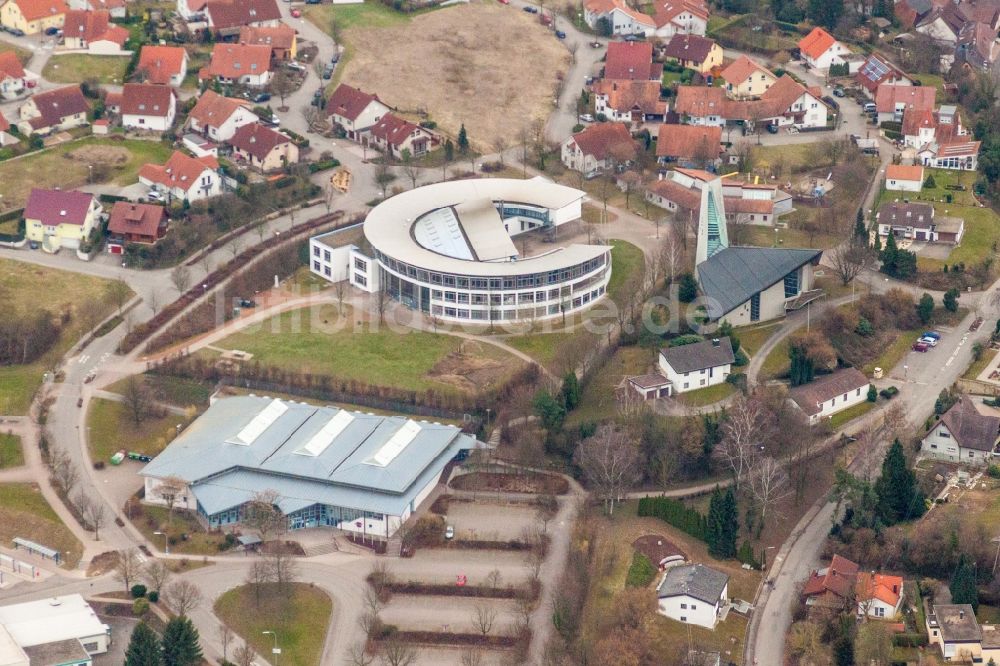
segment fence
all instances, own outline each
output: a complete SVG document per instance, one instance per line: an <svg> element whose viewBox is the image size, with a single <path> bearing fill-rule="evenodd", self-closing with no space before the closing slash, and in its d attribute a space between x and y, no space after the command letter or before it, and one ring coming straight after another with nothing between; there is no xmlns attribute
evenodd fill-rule
<svg viewBox="0 0 1000 666"><path fill-rule="evenodd" d="M40 570L32 564L25 562L8 555L0 553L0 572L5 571L10 571L13 573L30 577L32 579L40 577Z"/></svg>
<svg viewBox="0 0 1000 666"><path fill-rule="evenodd" d="M976 379L971 379L959 378L956 383L959 390L963 393L970 394L987 395L996 397L1000 396L1000 386L984 381Z"/></svg>

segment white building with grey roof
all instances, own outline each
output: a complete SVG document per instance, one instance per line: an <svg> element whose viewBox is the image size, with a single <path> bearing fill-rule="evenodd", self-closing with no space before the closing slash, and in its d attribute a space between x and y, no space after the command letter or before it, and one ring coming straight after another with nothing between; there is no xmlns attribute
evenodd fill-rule
<svg viewBox="0 0 1000 666"><path fill-rule="evenodd" d="M89 666L92 662L92 656L107 653L110 642L110 629L97 615L80 594L71 594L4 606L0 607L0 662L3 666L54 665Z"/></svg>
<svg viewBox="0 0 1000 666"><path fill-rule="evenodd" d="M146 502L165 504L169 494L175 494L174 507L190 509L210 528L221 528L240 523L246 504L262 491L273 491L277 495L276 505L287 518L289 530L326 526L388 539L434 490L445 467L459 452L478 447L478 442L455 426L414 420L400 416L383 416L256 396L220 398L164 450L139 472L144 478ZM183 484L177 492L177 479Z"/></svg>
<svg viewBox="0 0 1000 666"><path fill-rule="evenodd" d="M657 588L658 604L658 612L665 616L678 621L714 629L724 608L728 602L728 574L700 564L673 566L667 569Z"/></svg>
<svg viewBox="0 0 1000 666"><path fill-rule="evenodd" d="M659 352L659 368L670 382L673 393L682 393L723 383L729 375L735 358L729 336L695 343L665 348Z"/></svg>
<svg viewBox="0 0 1000 666"><path fill-rule="evenodd" d="M822 250L785 248L733 247L729 245L721 179L717 178L702 187L696 255L696 274L708 318L712 321L726 320L734 327L779 318L791 310L799 309L823 294L822 290L813 288L813 266L818 265L822 254Z"/></svg>
<svg viewBox="0 0 1000 666"><path fill-rule="evenodd" d="M444 320L482 323L549 319L586 308L604 296L611 273L611 249L608 245L558 244L556 228L581 218L584 191L553 183L540 177L526 180L499 178L457 180L423 186L393 196L371 210L364 223L364 235L374 254L371 259L358 255L356 248L345 253L328 244L329 235L311 239L311 272L331 281L347 278L351 284L370 292L384 291L408 307ZM524 243L515 243L514 239L530 232L543 233L545 242L526 252Z"/></svg>

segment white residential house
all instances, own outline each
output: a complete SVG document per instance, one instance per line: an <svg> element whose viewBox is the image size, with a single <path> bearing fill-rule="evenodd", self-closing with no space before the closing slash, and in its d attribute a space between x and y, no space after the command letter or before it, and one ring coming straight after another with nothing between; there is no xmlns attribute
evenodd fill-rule
<svg viewBox="0 0 1000 666"><path fill-rule="evenodd" d="M675 393L682 393L723 383L729 375L735 359L730 339L723 337L696 343L661 349L659 356L659 367L671 384Z"/></svg>
<svg viewBox="0 0 1000 666"><path fill-rule="evenodd" d="M228 142L240 127L258 122L259 118L250 110L250 103L245 100L230 98L220 95L211 90L206 90L201 96L195 106L188 115L188 127L197 132L216 142Z"/></svg>
<svg viewBox="0 0 1000 666"><path fill-rule="evenodd" d="M369 131L390 109L375 95L342 83L336 89L327 101L325 109L333 124L342 128L348 139L359 142L366 138Z"/></svg>
<svg viewBox="0 0 1000 666"><path fill-rule="evenodd" d="M702 36L706 34L709 11L707 6L702 0L658 0L654 5L655 10L653 16L656 25L655 36L668 41L677 34L688 34Z"/></svg>
<svg viewBox="0 0 1000 666"><path fill-rule="evenodd" d="M823 419L867 400L867 394L870 383L867 377L855 368L844 368L819 377L808 383L792 388L789 392L789 397L808 417L810 425L817 424Z"/></svg>
<svg viewBox="0 0 1000 666"><path fill-rule="evenodd" d="M922 188L924 180L924 168L918 165L910 166L891 164L886 169L886 174L885 185L887 190L895 191L920 192Z"/></svg>
<svg viewBox="0 0 1000 666"><path fill-rule="evenodd" d="M176 98L172 87L148 84L138 84L128 83L123 88L121 106L121 116L123 128L161 132L165 132L172 127L176 117Z"/></svg>
<svg viewBox="0 0 1000 666"><path fill-rule="evenodd" d="M638 11L629 6L624 0L590 0L584 4L584 20L593 30L598 30L600 21L604 18L610 24L612 35L636 35L649 36L656 30L656 24L653 17Z"/></svg>
<svg viewBox="0 0 1000 666"><path fill-rule="evenodd" d="M0 97L7 99L13 99L23 91L25 87L25 72L21 63L14 51L5 51L0 53Z"/></svg>
<svg viewBox="0 0 1000 666"><path fill-rule="evenodd" d="M626 161L635 157L635 144L627 127L623 123L607 122L590 125L580 132L572 135L564 141L561 147L561 161L568 168L589 175L596 174L608 167L611 161Z"/></svg>
<svg viewBox="0 0 1000 666"><path fill-rule="evenodd" d="M667 617L684 623L697 625L714 630L722 609L728 602L729 575L701 564L675 566L668 568L657 588L658 612Z"/></svg>
<svg viewBox="0 0 1000 666"><path fill-rule="evenodd" d="M879 619L894 619L900 614L904 594L903 577L871 572L862 572L858 574L855 595L858 605L857 612L859 616L867 616Z"/></svg>
<svg viewBox="0 0 1000 666"><path fill-rule="evenodd" d="M822 28L816 27L798 43L802 59L812 68L823 71L829 69L831 65L840 65L848 62L848 58L851 54L850 50ZM857 62L856 67L860 67L861 62Z"/></svg>
<svg viewBox="0 0 1000 666"><path fill-rule="evenodd" d="M923 439L921 449L925 454L950 461L976 465L986 465L991 462L997 450L997 445L1000 440L1000 418L979 413L971 398L963 396L940 419Z"/></svg>
<svg viewBox="0 0 1000 666"><path fill-rule="evenodd" d="M213 156L196 158L176 150L164 165L144 164L139 171L139 182L167 195L172 200L191 202L216 196L222 193L222 181L219 172L219 163Z"/></svg>

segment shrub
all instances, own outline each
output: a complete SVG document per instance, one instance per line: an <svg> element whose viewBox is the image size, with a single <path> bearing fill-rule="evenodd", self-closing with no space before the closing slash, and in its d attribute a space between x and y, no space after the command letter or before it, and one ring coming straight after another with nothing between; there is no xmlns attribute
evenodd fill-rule
<svg viewBox="0 0 1000 666"><path fill-rule="evenodd" d="M583 131L585 127L584 125L577 123L579 124L574 125L574 126L571 131L575 134L576 133Z"/></svg>
<svg viewBox="0 0 1000 666"><path fill-rule="evenodd" d="M876 387L872 384L870 384L868 389L867 396L867 400L873 403L877 401L878 393Z"/></svg>
<svg viewBox="0 0 1000 666"><path fill-rule="evenodd" d="M994 464L989 466L988 471L988 475L992 478L1000 478L1000 466Z"/></svg>
<svg viewBox="0 0 1000 666"><path fill-rule="evenodd" d="M644 587L648 586L655 576L657 570L648 557L641 553L635 551L626 579L626 587Z"/></svg>
<svg viewBox="0 0 1000 666"><path fill-rule="evenodd" d="M150 603L154 603L158 602L159 596L159 590L152 590L147 593L147 598Z"/></svg>
<svg viewBox="0 0 1000 666"><path fill-rule="evenodd" d="M146 614L149 610L149 601L144 598L139 598L134 601L133 605L132 610L133 615L140 617Z"/></svg>
<svg viewBox="0 0 1000 666"><path fill-rule="evenodd" d="M131 594L133 598L137 599L145 597L147 590L146 586L142 584L136 584L131 587Z"/></svg>
<svg viewBox="0 0 1000 666"><path fill-rule="evenodd" d="M686 506L680 501L664 497L647 497L639 499L638 516L650 516L658 518L671 525L700 540L705 540L706 522L705 517L697 511Z"/></svg>
<svg viewBox="0 0 1000 666"><path fill-rule="evenodd" d="M310 173L314 173L338 167L341 164L338 159L330 158L328 159L320 160L309 164L308 168Z"/></svg>

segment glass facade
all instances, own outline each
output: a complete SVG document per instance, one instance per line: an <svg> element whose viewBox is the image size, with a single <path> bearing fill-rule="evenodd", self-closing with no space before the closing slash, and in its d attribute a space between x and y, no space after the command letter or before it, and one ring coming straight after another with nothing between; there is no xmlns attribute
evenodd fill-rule
<svg viewBox="0 0 1000 666"><path fill-rule="evenodd" d="M323 526L340 527L342 523L351 523L367 520L382 521L386 518L383 514L316 503L292 513L287 516L289 530ZM200 515L207 520L210 528L218 528L239 523L243 515L243 505L210 515L207 514L199 503L197 508ZM353 527L347 525L347 529L362 529L363 523Z"/></svg>

